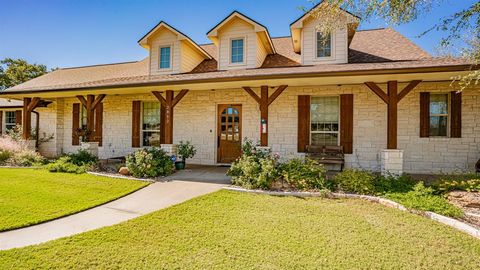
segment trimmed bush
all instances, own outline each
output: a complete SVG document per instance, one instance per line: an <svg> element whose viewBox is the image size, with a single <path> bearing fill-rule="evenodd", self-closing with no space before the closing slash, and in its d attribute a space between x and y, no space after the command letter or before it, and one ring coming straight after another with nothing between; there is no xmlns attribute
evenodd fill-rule
<svg viewBox="0 0 480 270"><path fill-rule="evenodd" d="M408 208L413 209L424 211L429 211L437 213L443 215L457 218L463 216L463 213L461 209L449 203L448 200L441 196L434 195L433 192L434 192L433 188L424 186L423 182L420 182L414 186L413 190L406 193L390 193L385 196L403 205Z"/></svg>
<svg viewBox="0 0 480 270"><path fill-rule="evenodd" d="M22 151L14 153L7 162L11 164L11 165L27 167L32 166L39 166L44 164L46 159L42 157L39 153L29 150L22 150Z"/></svg>
<svg viewBox="0 0 480 270"><path fill-rule="evenodd" d="M325 175L326 171L322 165L320 165L313 160L308 158L295 158L290 160L289 160L280 166L280 173L286 183L290 186L296 189L301 190L311 190L315 189L318 190L332 188L327 181Z"/></svg>
<svg viewBox="0 0 480 270"><path fill-rule="evenodd" d="M58 159L54 162L47 165L46 168L48 171L53 172L75 173L79 174L84 173L87 171L88 166L86 165L78 165L74 164L69 156L63 156Z"/></svg>
<svg viewBox="0 0 480 270"><path fill-rule="evenodd" d="M399 176L390 174L392 175L384 176L381 175L377 176L374 184L375 188L375 194L382 194L400 192L407 192L412 190L416 183L416 181L411 177L405 174Z"/></svg>
<svg viewBox="0 0 480 270"><path fill-rule="evenodd" d="M172 174L174 170L174 165L171 159L162 149L153 147L154 148L147 148L139 150L127 156L126 157L126 165L131 173L134 177L141 178L145 177L150 178L161 176L167 176Z"/></svg>
<svg viewBox="0 0 480 270"><path fill-rule="evenodd" d="M334 183L337 188L341 191L348 193L367 194L375 194L375 184L376 176L372 173L368 171L361 170L355 169L345 169L345 170L335 175L334 179Z"/></svg>

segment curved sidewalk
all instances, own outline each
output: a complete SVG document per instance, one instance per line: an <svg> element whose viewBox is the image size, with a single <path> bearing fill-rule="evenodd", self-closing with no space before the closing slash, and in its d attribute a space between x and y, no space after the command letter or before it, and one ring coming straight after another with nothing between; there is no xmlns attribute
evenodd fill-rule
<svg viewBox="0 0 480 270"><path fill-rule="evenodd" d="M210 193L219 190L225 185L221 184L200 182L174 181L169 182L156 182L138 191L112 202L72 215L41 224L15 230L0 233L0 250L22 247L30 245L37 244L56 239L81 233L99 228L116 224L131 219L186 201L195 197Z"/></svg>

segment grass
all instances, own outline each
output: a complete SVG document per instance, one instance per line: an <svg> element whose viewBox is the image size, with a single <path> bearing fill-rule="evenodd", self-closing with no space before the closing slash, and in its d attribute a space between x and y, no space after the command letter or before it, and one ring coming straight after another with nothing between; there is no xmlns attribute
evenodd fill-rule
<svg viewBox="0 0 480 270"><path fill-rule="evenodd" d="M92 269L306 269L477 269L480 264L480 241L453 229L422 217L362 200L337 200L313 198L306 199L237 193L229 191L219 191L121 224L46 243L40 245L0 252L0 265L6 269L29 269L33 268L48 269Z"/></svg>
<svg viewBox="0 0 480 270"><path fill-rule="evenodd" d="M77 174L51 173L45 170L36 169L18 169L2 168L0 171L0 231L18 228L39 223L74 213L93 207L120 197L147 185L147 183L138 181L108 178L95 176L87 174L75 175Z"/></svg>

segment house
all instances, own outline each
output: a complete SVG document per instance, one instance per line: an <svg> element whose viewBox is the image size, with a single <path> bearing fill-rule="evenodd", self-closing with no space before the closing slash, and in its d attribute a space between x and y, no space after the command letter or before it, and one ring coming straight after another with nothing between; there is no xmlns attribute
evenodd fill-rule
<svg viewBox="0 0 480 270"><path fill-rule="evenodd" d="M137 43L150 53L146 59L133 62L60 69L6 90L0 96L23 101L23 130L28 138L31 122L31 111L40 113L39 131L54 134L54 139L41 145L39 151L46 156L55 156L80 149L80 139L76 130L83 127L93 132L88 138L99 142L99 157L106 158L123 156L143 147L160 146L174 152L174 145L182 140L189 140L199 149L191 164L228 164L240 156L240 144L244 137L257 141L285 157L303 155L307 145L343 145L347 167L398 172L425 173L472 170L480 155L480 96L477 88L460 92L450 85L452 76L466 73L473 67L463 60L433 57L393 29L357 30L360 19L347 12L343 12L342 26L326 36L316 31L316 26L322 21L308 12L290 24L290 37L271 37L266 26L235 10L206 33L212 44L200 45L176 28L162 21L145 34ZM37 107L41 102L51 102L45 106Z"/></svg>

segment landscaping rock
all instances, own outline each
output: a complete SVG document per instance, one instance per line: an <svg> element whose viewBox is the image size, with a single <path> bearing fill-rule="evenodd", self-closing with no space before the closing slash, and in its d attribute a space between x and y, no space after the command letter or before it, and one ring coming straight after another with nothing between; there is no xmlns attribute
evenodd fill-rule
<svg viewBox="0 0 480 270"><path fill-rule="evenodd" d="M453 191L448 194L448 200L454 204L461 207L476 208L480 208L480 193L469 192L463 191Z"/></svg>
<svg viewBox="0 0 480 270"><path fill-rule="evenodd" d="M125 175L125 176L130 174L129 169L126 167L121 167L119 170L119 174L124 175Z"/></svg>

